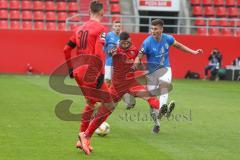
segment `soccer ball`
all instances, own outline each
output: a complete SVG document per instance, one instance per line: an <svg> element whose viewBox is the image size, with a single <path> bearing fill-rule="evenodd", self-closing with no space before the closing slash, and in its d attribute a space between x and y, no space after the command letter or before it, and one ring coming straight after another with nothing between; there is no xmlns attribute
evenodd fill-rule
<svg viewBox="0 0 240 160"><path fill-rule="evenodd" d="M110 126L107 122L103 122L99 127L99 129L98 127L95 131L96 134L102 137L106 136L110 131Z"/></svg>

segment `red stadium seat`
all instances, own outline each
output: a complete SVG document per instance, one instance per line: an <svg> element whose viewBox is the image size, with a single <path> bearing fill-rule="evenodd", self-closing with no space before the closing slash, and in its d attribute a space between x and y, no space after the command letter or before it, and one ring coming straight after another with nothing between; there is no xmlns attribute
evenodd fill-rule
<svg viewBox="0 0 240 160"><path fill-rule="evenodd" d="M200 35L207 35L207 30L205 26L204 28L200 27L202 28L197 28L197 34Z"/></svg>
<svg viewBox="0 0 240 160"><path fill-rule="evenodd" d="M48 22L46 26L47 28L47 30L55 30L56 31L57 30L57 26L55 22Z"/></svg>
<svg viewBox="0 0 240 160"><path fill-rule="evenodd" d="M121 15L119 14L114 14L112 17L112 22L116 21L120 21L121 19Z"/></svg>
<svg viewBox="0 0 240 160"><path fill-rule="evenodd" d="M228 9L228 16L231 17L238 17L239 15L238 8L236 7L232 7Z"/></svg>
<svg viewBox="0 0 240 160"><path fill-rule="evenodd" d="M194 24L197 26L202 26L206 25L206 23L204 17L195 17L198 19L196 19Z"/></svg>
<svg viewBox="0 0 240 160"><path fill-rule="evenodd" d="M194 5L192 14L195 16L202 16L203 14L203 8L199 6L195 6Z"/></svg>
<svg viewBox="0 0 240 160"><path fill-rule="evenodd" d="M231 20L230 22L229 20L229 25L230 27L234 27L237 26L237 21L233 20Z"/></svg>
<svg viewBox="0 0 240 160"><path fill-rule="evenodd" d="M238 6L239 8L240 6L240 0L238 0L237 4Z"/></svg>
<svg viewBox="0 0 240 160"><path fill-rule="evenodd" d="M67 3L65 2L60 2L62 1L58 2L57 3L57 10L60 11L66 11L67 9Z"/></svg>
<svg viewBox="0 0 240 160"><path fill-rule="evenodd" d="M8 0L0 0L0 9L8 9Z"/></svg>
<svg viewBox="0 0 240 160"><path fill-rule="evenodd" d="M44 20L44 12L40 11L35 11L34 14L34 19L37 20Z"/></svg>
<svg viewBox="0 0 240 160"><path fill-rule="evenodd" d="M116 3L120 3L120 0L110 0L110 4ZM201 0L198 0L199 1ZM195 1L196 1L196 0L195 0Z"/></svg>
<svg viewBox="0 0 240 160"><path fill-rule="evenodd" d="M205 7L204 10L205 16L211 17L215 15L215 9L213 7L209 6Z"/></svg>
<svg viewBox="0 0 240 160"><path fill-rule="evenodd" d="M240 21L237 21L237 26L240 27Z"/></svg>
<svg viewBox="0 0 240 160"><path fill-rule="evenodd" d="M223 0L214 0L214 6L224 6L225 5L225 1Z"/></svg>
<svg viewBox="0 0 240 160"><path fill-rule="evenodd" d="M227 28L223 28L222 30L221 28L221 32L223 36L233 36L233 33L231 29Z"/></svg>
<svg viewBox="0 0 240 160"><path fill-rule="evenodd" d="M20 19L20 11L18 10L10 10L10 18L13 19Z"/></svg>
<svg viewBox="0 0 240 160"><path fill-rule="evenodd" d="M46 20L49 21L55 21L57 19L56 14L56 13L52 11L48 11L47 13L46 11Z"/></svg>
<svg viewBox="0 0 240 160"><path fill-rule="evenodd" d="M8 19L8 10L0 10L0 19Z"/></svg>
<svg viewBox="0 0 240 160"><path fill-rule="evenodd" d="M220 20L219 21L219 26L224 27L230 26L229 25L229 21L228 23L227 19L222 19Z"/></svg>
<svg viewBox="0 0 240 160"><path fill-rule="evenodd" d="M236 32L236 36L239 37L240 37L240 29L237 29Z"/></svg>
<svg viewBox="0 0 240 160"><path fill-rule="evenodd" d="M65 21L66 20L68 16L67 17L67 12L58 12L58 21Z"/></svg>
<svg viewBox="0 0 240 160"><path fill-rule="evenodd" d="M79 10L78 5L78 3L76 2L69 2L69 11L78 11Z"/></svg>
<svg viewBox="0 0 240 160"><path fill-rule="evenodd" d="M45 29L44 24L45 23L41 21L37 21L36 23L35 21L34 28L34 29L39 30L44 30Z"/></svg>
<svg viewBox="0 0 240 160"><path fill-rule="evenodd" d="M22 19L25 20L32 20L32 11L22 11Z"/></svg>
<svg viewBox="0 0 240 160"><path fill-rule="evenodd" d="M32 22L30 21L23 21L22 24L22 28L26 30L32 30Z"/></svg>
<svg viewBox="0 0 240 160"><path fill-rule="evenodd" d="M209 35L212 36L217 36L221 35L221 34L218 28L210 28L209 31Z"/></svg>
<svg viewBox="0 0 240 160"><path fill-rule="evenodd" d="M55 3L54 1L46 1L45 4L45 10L48 11L55 11L56 8Z"/></svg>
<svg viewBox="0 0 240 160"><path fill-rule="evenodd" d="M211 26L217 26L218 24L217 20L215 19L209 19L208 21L208 25Z"/></svg>
<svg viewBox="0 0 240 160"><path fill-rule="evenodd" d="M114 14L120 14L121 11L120 6L119 4L111 4L111 13Z"/></svg>
<svg viewBox="0 0 240 160"><path fill-rule="evenodd" d="M32 8L32 2L29 0L23 0L22 3L22 10L31 10Z"/></svg>
<svg viewBox="0 0 240 160"><path fill-rule="evenodd" d="M11 29L21 29L21 26L19 21L16 21L14 20L10 22Z"/></svg>
<svg viewBox="0 0 240 160"><path fill-rule="evenodd" d="M20 1L18 0L11 0L10 3L9 7L10 5L10 9L20 9Z"/></svg>
<svg viewBox="0 0 240 160"><path fill-rule="evenodd" d="M66 27L66 23L58 23L58 30L61 31L66 31L67 25Z"/></svg>
<svg viewBox="0 0 240 160"><path fill-rule="evenodd" d="M212 1L213 0L203 0L202 4L205 6L211 6L213 4Z"/></svg>
<svg viewBox="0 0 240 160"><path fill-rule="evenodd" d="M33 1L33 6L34 10L44 10L45 8L45 3L42 1L36 0L38 1Z"/></svg>
<svg viewBox="0 0 240 160"><path fill-rule="evenodd" d="M224 7L216 7L216 16L219 17L226 17L227 15L227 9Z"/></svg>
<svg viewBox="0 0 240 160"><path fill-rule="evenodd" d="M226 6L228 7L232 7L236 5L236 4L235 0L226 0Z"/></svg>
<svg viewBox="0 0 240 160"><path fill-rule="evenodd" d="M0 29L8 29L8 21L6 20L0 20Z"/></svg>

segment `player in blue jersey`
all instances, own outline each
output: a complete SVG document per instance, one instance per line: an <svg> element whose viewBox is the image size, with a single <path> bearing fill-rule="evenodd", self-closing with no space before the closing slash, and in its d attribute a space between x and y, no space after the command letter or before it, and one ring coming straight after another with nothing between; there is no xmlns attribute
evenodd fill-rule
<svg viewBox="0 0 240 160"><path fill-rule="evenodd" d="M119 37L121 30L121 25L120 21L114 21L113 23L112 30L110 33L109 31L106 37L106 41L104 46L104 50L107 56L106 56L105 73L105 80L109 85L111 81L112 67L112 57L111 53L110 53L113 48L116 48L119 42Z"/></svg>
<svg viewBox="0 0 240 160"><path fill-rule="evenodd" d="M163 33L163 28L164 22L160 19L156 19L151 22L151 35L146 38L143 43L139 54L134 63L133 69L137 69L137 68L141 61L142 56L146 54L147 62L147 67L149 72L147 76L147 83L148 89L154 96L158 90L160 94L160 106L161 110L165 110L164 112L162 111L159 113L164 113L168 118L175 106L175 102L170 102L168 106L167 106L169 86L170 86L172 78L171 66L169 60L169 48L172 46L178 49L187 53L194 54L199 54L204 53L202 49L193 50L175 40L173 36ZM160 124L155 123L153 130L154 133L158 133L160 129ZM160 119L163 115L159 115Z"/></svg>

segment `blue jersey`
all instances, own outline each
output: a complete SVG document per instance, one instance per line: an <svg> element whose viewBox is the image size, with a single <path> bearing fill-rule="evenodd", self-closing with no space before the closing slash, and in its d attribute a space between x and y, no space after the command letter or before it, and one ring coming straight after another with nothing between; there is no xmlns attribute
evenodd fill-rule
<svg viewBox="0 0 240 160"><path fill-rule="evenodd" d="M170 67L169 56L169 48L174 44L175 40L173 36L166 34L163 33L160 41L156 41L153 37L152 35L146 38L143 43L140 52L143 52L141 53L146 54L147 60L147 65L149 72L150 73L151 73L161 68L166 67Z"/></svg>
<svg viewBox="0 0 240 160"><path fill-rule="evenodd" d="M106 58L106 64L107 66L111 66L112 64L112 56L108 54L113 48L117 47L117 46L119 43L119 36L113 32L109 32L106 37L106 41L104 46L104 50L107 55Z"/></svg>

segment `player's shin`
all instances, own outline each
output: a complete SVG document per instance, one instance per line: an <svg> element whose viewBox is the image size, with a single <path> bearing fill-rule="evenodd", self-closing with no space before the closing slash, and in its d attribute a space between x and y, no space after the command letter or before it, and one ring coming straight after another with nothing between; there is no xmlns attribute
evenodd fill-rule
<svg viewBox="0 0 240 160"><path fill-rule="evenodd" d="M160 130L160 122L158 118L159 113L159 109L154 108L150 108L150 114L154 123L153 130L152 129L153 133L158 133Z"/></svg>
<svg viewBox="0 0 240 160"><path fill-rule="evenodd" d="M91 137L96 129L108 118L114 109L114 107L110 107L103 106L99 107L99 108L95 116L91 122L90 123L88 128L85 132L86 137L91 138Z"/></svg>
<svg viewBox="0 0 240 160"><path fill-rule="evenodd" d="M158 97L152 97L147 100L150 106L150 114L154 123L153 132L154 133L158 133L160 130L160 122L158 118L159 112L159 107L160 103L158 99L156 98Z"/></svg>
<svg viewBox="0 0 240 160"><path fill-rule="evenodd" d="M89 105L90 104L86 104L85 108L82 114L81 121L80 132L85 132L88 127L92 117L94 111L94 107Z"/></svg>

